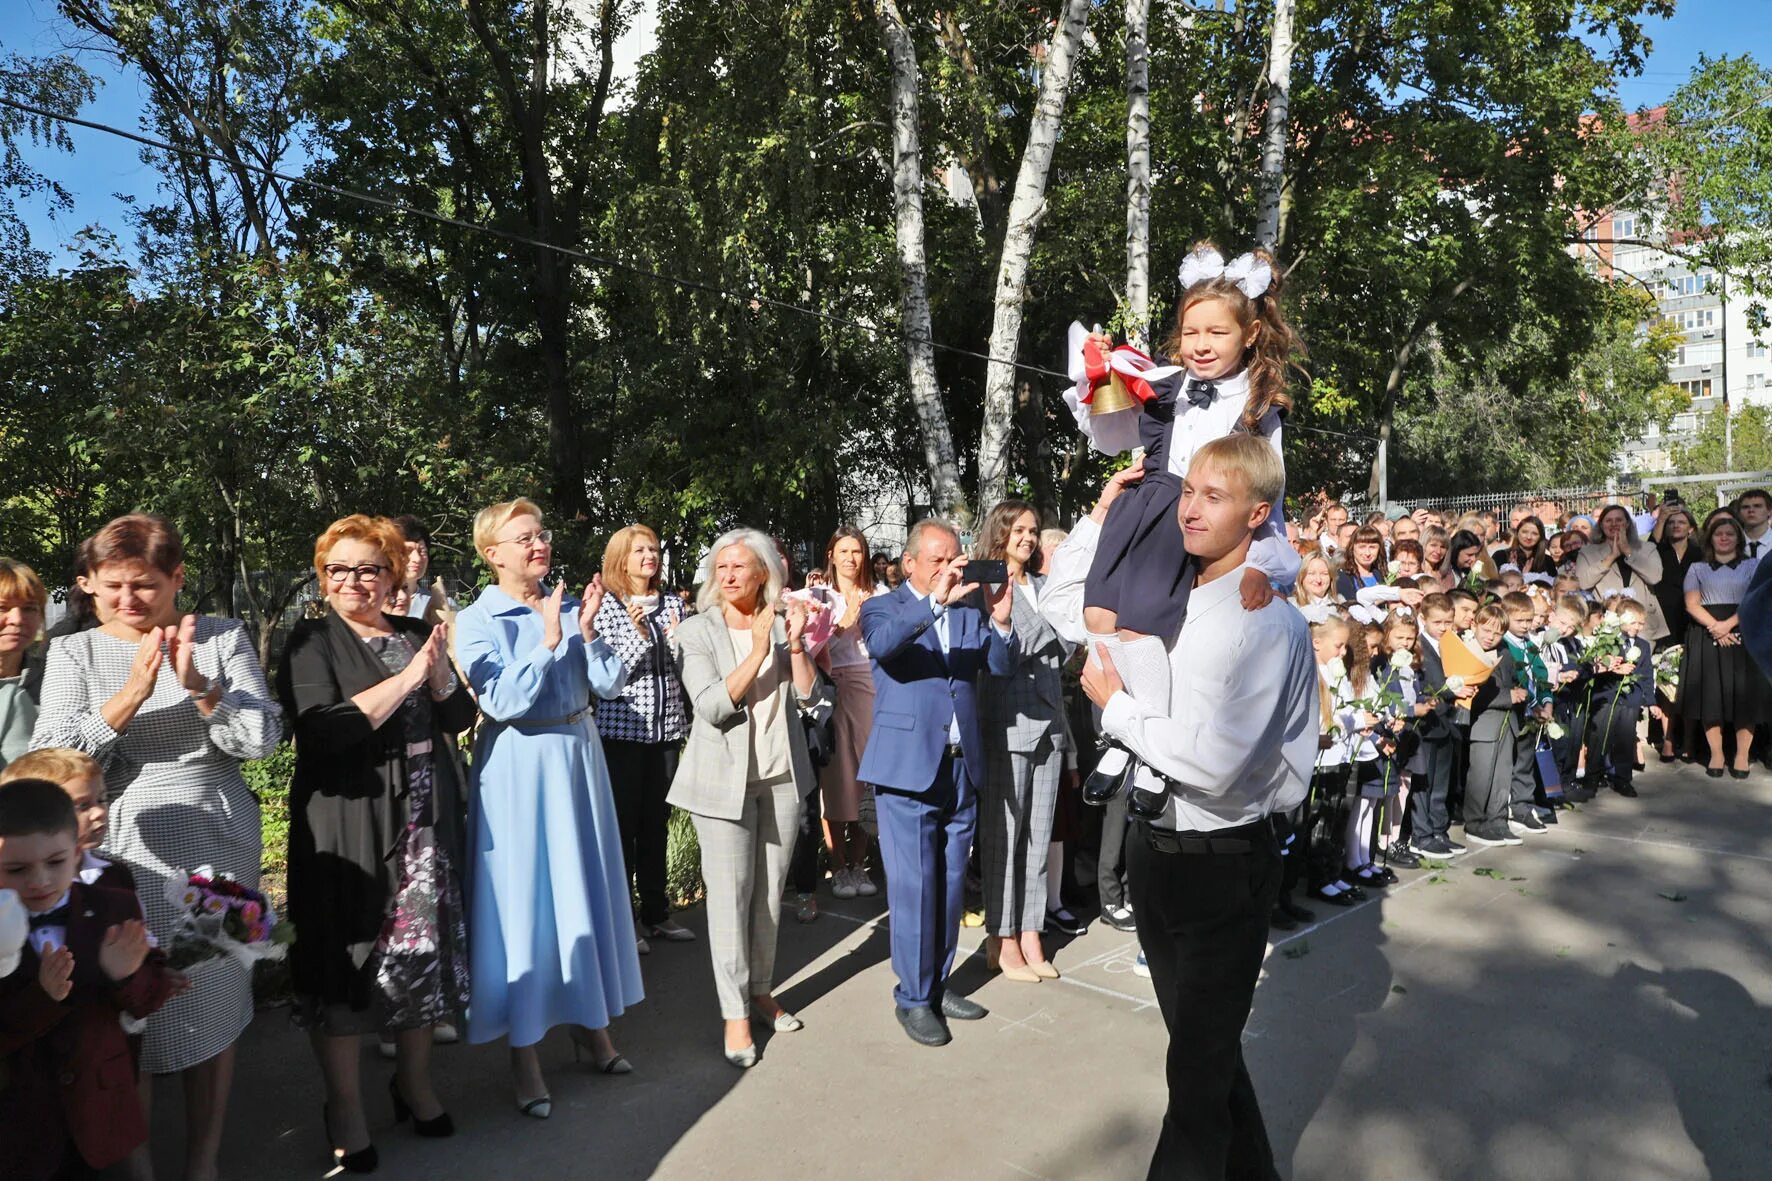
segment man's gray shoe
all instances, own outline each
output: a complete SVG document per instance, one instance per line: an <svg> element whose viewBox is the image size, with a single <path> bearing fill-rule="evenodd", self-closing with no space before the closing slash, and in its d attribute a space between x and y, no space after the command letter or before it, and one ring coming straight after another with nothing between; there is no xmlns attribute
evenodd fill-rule
<svg viewBox="0 0 1772 1181"><path fill-rule="evenodd" d="M942 1016L955 1020L980 1020L988 1015L988 1009L968 998L951 992L943 992L941 1007Z"/></svg>
<svg viewBox="0 0 1772 1181"><path fill-rule="evenodd" d="M899 1022L909 1037L920 1044L930 1046L943 1046L951 1040L951 1036L931 1007L925 1005L907 1009L894 1006Z"/></svg>

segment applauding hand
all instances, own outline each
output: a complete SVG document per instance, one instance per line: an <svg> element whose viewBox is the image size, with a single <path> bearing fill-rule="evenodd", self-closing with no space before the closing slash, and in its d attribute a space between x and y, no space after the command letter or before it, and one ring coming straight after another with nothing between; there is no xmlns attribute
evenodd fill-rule
<svg viewBox="0 0 1772 1181"><path fill-rule="evenodd" d="M564 582L558 583L553 592L545 597L540 603L539 610L543 624L543 646L550 650L556 650L563 638L561 618L564 589Z"/></svg>
<svg viewBox="0 0 1772 1181"><path fill-rule="evenodd" d="M586 586L579 609L578 622L580 635L587 644L597 637L595 622L606 594L600 574L594 576Z"/></svg>
<svg viewBox="0 0 1772 1181"><path fill-rule="evenodd" d="M145 959L150 948L146 928L142 920L130 920L112 926L106 931L98 953L99 964L106 977L114 982L122 982L134 974Z"/></svg>
<svg viewBox="0 0 1772 1181"><path fill-rule="evenodd" d="M54 1001L59 1003L67 998L72 988L73 955L67 947L51 947L40 958L38 977L39 987Z"/></svg>

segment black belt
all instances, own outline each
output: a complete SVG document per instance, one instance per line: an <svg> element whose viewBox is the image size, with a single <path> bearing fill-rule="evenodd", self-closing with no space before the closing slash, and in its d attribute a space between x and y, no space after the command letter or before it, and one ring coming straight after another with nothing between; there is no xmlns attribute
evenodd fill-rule
<svg viewBox="0 0 1772 1181"><path fill-rule="evenodd" d="M1245 855L1254 851L1258 839L1271 844L1274 840L1270 821L1263 820L1211 832L1166 830L1142 823L1145 839L1152 851L1168 854L1210 855Z"/></svg>

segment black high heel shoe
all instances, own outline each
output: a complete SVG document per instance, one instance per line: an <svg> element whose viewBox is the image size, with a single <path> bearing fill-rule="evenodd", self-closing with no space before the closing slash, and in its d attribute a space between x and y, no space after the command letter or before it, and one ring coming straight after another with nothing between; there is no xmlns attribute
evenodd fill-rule
<svg viewBox="0 0 1772 1181"><path fill-rule="evenodd" d="M1126 763L1119 772L1104 772L1099 765L1085 778L1082 788L1082 795L1085 803L1096 806L1104 806L1130 785L1140 761L1119 744L1103 737L1099 747L1104 755L1110 750L1125 753Z"/></svg>
<svg viewBox="0 0 1772 1181"><path fill-rule="evenodd" d="M372 1143L361 1149L348 1153L334 1147L330 1129L328 1104L322 1103L322 1124L328 1147L329 1157L338 1169L350 1174L366 1174L375 1172L379 1165L379 1153Z"/></svg>
<svg viewBox="0 0 1772 1181"><path fill-rule="evenodd" d="M390 1078L389 1091L393 1106L396 1123L404 1123L410 1120L414 1130L419 1136L429 1138L444 1138L452 1136L455 1130L451 1116L446 1111L430 1119L418 1119L400 1093L397 1075Z"/></svg>

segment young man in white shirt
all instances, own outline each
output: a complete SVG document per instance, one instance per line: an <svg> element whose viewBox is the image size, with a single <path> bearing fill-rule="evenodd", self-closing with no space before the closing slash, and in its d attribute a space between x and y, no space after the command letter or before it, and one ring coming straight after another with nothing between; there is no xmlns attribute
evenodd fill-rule
<svg viewBox="0 0 1772 1181"><path fill-rule="evenodd" d="M1765 490L1753 489L1740 494L1736 502L1736 514L1743 531L1742 556L1749 558L1772 558L1772 530L1772 499Z"/></svg>
<svg viewBox="0 0 1772 1181"><path fill-rule="evenodd" d="M1170 1039L1167 1061L1169 1103L1149 1177L1278 1178L1256 1096L1241 1055L1241 1036L1266 948L1268 921L1279 890L1283 867L1270 816L1298 805L1307 790L1318 744L1317 672L1307 626L1298 611L1278 600L1252 612L1241 606L1239 584L1253 533L1276 507L1285 474L1270 445L1255 436L1234 433L1197 451L1185 480L1178 516L1188 552L1200 563L1186 618L1170 646L1172 689L1167 705L1140 704L1127 695L1111 662L1098 652L1084 668L1083 689L1103 711L1102 726L1170 782L1169 804L1162 820L1136 824L1126 843L1133 913ZM1043 606L1078 599L1106 505L1135 476L1123 473L1111 481L1094 516L1080 523L1055 558Z"/></svg>

